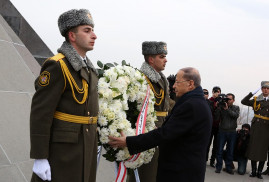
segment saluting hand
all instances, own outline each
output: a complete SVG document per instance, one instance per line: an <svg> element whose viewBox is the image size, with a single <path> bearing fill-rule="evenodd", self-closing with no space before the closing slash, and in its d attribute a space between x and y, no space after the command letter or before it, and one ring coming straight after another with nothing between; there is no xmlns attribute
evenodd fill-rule
<svg viewBox="0 0 269 182"><path fill-rule="evenodd" d="M110 141L108 143L111 147L116 148L123 148L127 146L126 143L126 136L121 130L121 137L117 137L109 136Z"/></svg>
<svg viewBox="0 0 269 182"><path fill-rule="evenodd" d="M260 90L261 90L261 87L259 87L259 88L251 93L254 95Z"/></svg>

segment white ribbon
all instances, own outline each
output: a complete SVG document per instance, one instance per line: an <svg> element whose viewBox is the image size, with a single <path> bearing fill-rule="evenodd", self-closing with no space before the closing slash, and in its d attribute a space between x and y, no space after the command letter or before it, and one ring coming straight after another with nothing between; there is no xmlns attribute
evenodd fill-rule
<svg viewBox="0 0 269 182"><path fill-rule="evenodd" d="M102 145L100 145L99 147L98 145L97 154L97 164L96 173L99 165L102 149Z"/></svg>

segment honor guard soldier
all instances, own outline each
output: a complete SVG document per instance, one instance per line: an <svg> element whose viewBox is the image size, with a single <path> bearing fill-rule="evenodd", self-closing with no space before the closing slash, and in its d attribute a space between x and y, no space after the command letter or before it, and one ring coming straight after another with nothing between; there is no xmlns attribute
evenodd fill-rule
<svg viewBox="0 0 269 182"><path fill-rule="evenodd" d="M75 8L60 15L58 22L61 35L66 38L62 45L58 50L58 54L45 61L41 69L41 73L35 82L35 87L36 91L32 99L30 119L30 133L31 147L30 156L34 161L32 182L48 181L59 182L96 182L97 135L96 130L97 126L98 104L98 98L97 87L98 79L96 70L86 55L87 51L93 50L95 41L97 37L94 32L94 23L91 15L89 11L85 9L76 10Z"/></svg>
<svg viewBox="0 0 269 182"><path fill-rule="evenodd" d="M241 102L244 105L253 107L254 112L254 116L251 122L250 139L249 144L246 155L251 161L251 172L250 177L256 177L256 176L261 179L263 179L262 174L263 167L267 157L267 152L269 145L269 99L268 101L269 93L269 81L262 81L261 83L261 87L260 87L255 91L248 94ZM257 96L255 96L252 100L251 97L253 96L261 89L263 93ZM258 168L257 169L257 164L258 160L259 162Z"/></svg>
<svg viewBox="0 0 269 182"><path fill-rule="evenodd" d="M140 71L144 73L152 91L153 91L156 101L155 105L154 107L157 115L158 121L155 123L157 127L160 127L163 123L170 107L169 100L170 100L169 95L168 81L162 72L165 68L167 60L166 58L167 52L167 45L165 42L147 41L142 43L142 54L144 55L145 61L142 65ZM158 156L159 152L157 147L155 153L150 163L144 164L138 168L138 172L139 176L141 182L154 182L156 181L158 162ZM127 182L135 182L135 179L133 171L128 171Z"/></svg>

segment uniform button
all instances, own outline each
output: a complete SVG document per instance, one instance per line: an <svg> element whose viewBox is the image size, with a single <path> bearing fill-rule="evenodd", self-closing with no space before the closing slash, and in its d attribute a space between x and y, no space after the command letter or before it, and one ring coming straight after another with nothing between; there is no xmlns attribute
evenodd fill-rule
<svg viewBox="0 0 269 182"><path fill-rule="evenodd" d="M86 132L88 132L88 128L86 128Z"/></svg>
<svg viewBox="0 0 269 182"><path fill-rule="evenodd" d="M89 117L90 113L88 110L88 115Z"/></svg>

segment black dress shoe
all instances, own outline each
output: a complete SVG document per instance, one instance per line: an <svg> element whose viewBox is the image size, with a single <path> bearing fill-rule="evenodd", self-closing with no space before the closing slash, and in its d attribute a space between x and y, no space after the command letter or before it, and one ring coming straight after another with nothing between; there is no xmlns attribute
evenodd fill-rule
<svg viewBox="0 0 269 182"><path fill-rule="evenodd" d="M220 173L220 170L216 169L215 171L216 173Z"/></svg>
<svg viewBox="0 0 269 182"><path fill-rule="evenodd" d="M256 172L253 172L253 170L249 176L252 177L256 177Z"/></svg>
<svg viewBox="0 0 269 182"><path fill-rule="evenodd" d="M262 174L261 176L261 172L257 172L257 178L262 179L263 179Z"/></svg>
<svg viewBox="0 0 269 182"><path fill-rule="evenodd" d="M215 164L214 163L210 163L210 166L214 168L215 168Z"/></svg>
<svg viewBox="0 0 269 182"><path fill-rule="evenodd" d="M227 170L225 171L229 174L234 175L234 171L232 170L225 169Z"/></svg>

